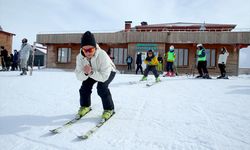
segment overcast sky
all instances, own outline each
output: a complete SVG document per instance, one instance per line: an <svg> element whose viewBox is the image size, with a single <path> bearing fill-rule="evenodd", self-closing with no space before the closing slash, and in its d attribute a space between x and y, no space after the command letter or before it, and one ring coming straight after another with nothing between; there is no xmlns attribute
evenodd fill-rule
<svg viewBox="0 0 250 150"><path fill-rule="evenodd" d="M73 32L90 30L93 32L107 32L120 30L124 28L124 21L128 20L133 22L132 26L139 25L141 21L146 21L150 24L181 22L190 22L199 23L203 22L207 23L230 24L237 24L236 28L244 29L250 31L250 0L0 0L0 24L4 31L10 32L16 34L13 43L13 48L19 50L22 38L27 37L31 45L36 39L36 34L47 32L56 32L71 31ZM246 67L250 67L250 61L246 61L250 56L250 48L241 51L240 66Z"/></svg>

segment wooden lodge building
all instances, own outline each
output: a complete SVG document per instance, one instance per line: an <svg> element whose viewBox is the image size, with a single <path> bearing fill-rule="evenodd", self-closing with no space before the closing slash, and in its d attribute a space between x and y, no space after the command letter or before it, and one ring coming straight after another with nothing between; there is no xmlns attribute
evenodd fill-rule
<svg viewBox="0 0 250 150"><path fill-rule="evenodd" d="M123 71L127 70L126 58L129 55L133 57L133 68L136 67L135 62L137 53L142 52L144 59L147 50L152 49L156 55L160 55L163 57L164 53L166 53L172 44L175 48L177 69L179 73L191 73L193 69L196 73L198 70L192 68L196 67L196 53L197 49L196 46L198 43L202 43L206 49L209 74L219 74L219 69L217 66L218 56L221 48L225 46L230 54L228 58L227 67L227 71L229 75L238 75L239 61L239 53L241 48L246 48L250 43L250 32L237 32L232 30L237 26L233 24L222 24L186 23L177 22L179 23L158 24L148 25L147 22L143 22L139 25L131 28L132 21L125 21L125 29L117 32L105 33L94 33L96 40L102 49L109 51L110 49L112 59L116 65L118 70ZM80 46L80 40L83 33L66 33L62 34L37 34L37 43L39 43L47 46L47 67L52 68L62 68L73 69L75 68L76 56L79 52Z"/></svg>
<svg viewBox="0 0 250 150"><path fill-rule="evenodd" d="M0 27L0 46L4 46L4 47L8 52L8 54L12 53L12 46L13 40L13 36L15 36L15 34L8 32L3 30L1 26Z"/></svg>

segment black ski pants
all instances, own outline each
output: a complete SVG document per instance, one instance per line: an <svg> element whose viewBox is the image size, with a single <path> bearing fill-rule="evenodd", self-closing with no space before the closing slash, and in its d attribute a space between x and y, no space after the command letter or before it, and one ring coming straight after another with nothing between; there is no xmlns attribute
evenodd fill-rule
<svg viewBox="0 0 250 150"><path fill-rule="evenodd" d="M132 70L132 63L127 63L128 68L126 69L131 70Z"/></svg>
<svg viewBox="0 0 250 150"><path fill-rule="evenodd" d="M143 69L141 65L142 64L137 64L136 73L136 75L139 70L141 71L141 74L143 74Z"/></svg>
<svg viewBox="0 0 250 150"><path fill-rule="evenodd" d="M203 76L204 74L208 74L207 65L207 61L198 61L198 65L197 68L200 76Z"/></svg>
<svg viewBox="0 0 250 150"><path fill-rule="evenodd" d="M173 62L167 62L167 64L166 69L168 73L170 71L173 72Z"/></svg>
<svg viewBox="0 0 250 150"><path fill-rule="evenodd" d="M226 65L224 64L218 64L221 74L222 77L225 77L226 73L226 69L225 71Z"/></svg>
<svg viewBox="0 0 250 150"><path fill-rule="evenodd" d="M103 108L105 110L113 110L114 108L114 104L112 98L112 96L108 87L111 82L114 78L116 73L115 72L111 72L109 77L107 81L103 82L99 82L95 80L91 78L89 78L86 80L82 82L82 85L79 91L80 95L80 106L83 107L83 106L87 107L91 106L91 96L93 85L97 82L97 92L100 97L101 97Z"/></svg>
<svg viewBox="0 0 250 150"><path fill-rule="evenodd" d="M150 70L151 71L152 71L155 77L155 78L159 77L159 75L156 69L156 66L147 66L145 70L144 71L144 76L147 77Z"/></svg>

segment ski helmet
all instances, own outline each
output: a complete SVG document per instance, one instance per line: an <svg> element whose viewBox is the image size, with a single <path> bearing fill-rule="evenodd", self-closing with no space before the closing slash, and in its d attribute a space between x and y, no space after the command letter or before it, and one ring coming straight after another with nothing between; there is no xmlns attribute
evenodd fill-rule
<svg viewBox="0 0 250 150"><path fill-rule="evenodd" d="M197 44L197 47L203 47L203 45L201 44Z"/></svg>

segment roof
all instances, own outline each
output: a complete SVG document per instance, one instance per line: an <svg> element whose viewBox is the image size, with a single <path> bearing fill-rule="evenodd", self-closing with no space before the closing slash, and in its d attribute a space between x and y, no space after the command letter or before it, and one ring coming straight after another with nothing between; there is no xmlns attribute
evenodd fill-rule
<svg viewBox="0 0 250 150"><path fill-rule="evenodd" d="M208 30L226 30L230 31L234 29L236 26L236 24L221 24L203 23L197 23L179 22L175 22L177 23L172 23L154 24L148 24L150 25L145 24L139 25L134 27L134 29L154 29L158 28L157 29L178 30L178 29L185 30L193 29L198 30L202 27L203 27Z"/></svg>
<svg viewBox="0 0 250 150"><path fill-rule="evenodd" d="M133 43L137 42L150 43L191 43L222 44L246 44L250 45L250 32L174 32L169 32L126 32L104 33L94 33L97 43ZM36 42L46 45L49 44L56 44L71 43L80 44L80 40L83 33L79 33L77 34L37 34Z"/></svg>
<svg viewBox="0 0 250 150"><path fill-rule="evenodd" d="M205 23L197 23L181 22L178 22L174 23L169 23L157 24L145 25L143 26L153 27L166 27L181 26L186 26L184 27L193 26L197 26L201 27L199 26L204 25L208 27L236 27L236 24L221 24ZM142 26L143 25L138 25L140 26L135 26L138 27Z"/></svg>
<svg viewBox="0 0 250 150"><path fill-rule="evenodd" d="M13 33L8 32L1 30L0 29L0 33L2 33L10 35L14 35L15 37L15 34Z"/></svg>
<svg viewBox="0 0 250 150"><path fill-rule="evenodd" d="M0 33L1 33L12 35L16 35L13 33L7 32L3 30L2 26L0 24Z"/></svg>
<svg viewBox="0 0 250 150"><path fill-rule="evenodd" d="M38 52L39 51L44 54L47 54L47 47L42 45L38 43L36 43L35 48ZM33 45L32 46L33 48Z"/></svg>

